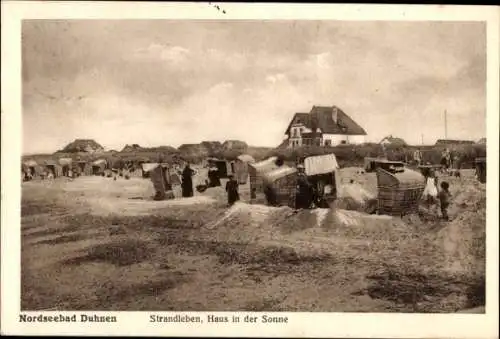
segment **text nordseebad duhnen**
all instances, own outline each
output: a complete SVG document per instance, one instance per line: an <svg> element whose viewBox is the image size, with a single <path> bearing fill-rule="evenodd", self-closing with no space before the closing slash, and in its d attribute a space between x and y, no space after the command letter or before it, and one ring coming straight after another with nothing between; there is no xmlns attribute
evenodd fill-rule
<svg viewBox="0 0 500 339"><path fill-rule="evenodd" d="M19 318L19 322L41 323L60 322L91 322L108 323L112 323L117 322L117 316L109 316L93 314L81 314L65 315L61 314L55 315L44 315L42 314L38 315L34 315L20 314Z"/></svg>

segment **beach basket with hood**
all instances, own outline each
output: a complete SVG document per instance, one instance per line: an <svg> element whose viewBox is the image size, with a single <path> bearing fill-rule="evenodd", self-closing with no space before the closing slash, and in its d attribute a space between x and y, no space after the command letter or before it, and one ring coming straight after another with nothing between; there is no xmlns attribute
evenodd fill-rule
<svg viewBox="0 0 500 339"><path fill-rule="evenodd" d="M249 176L249 164L255 163L255 159L251 156L247 154L243 154L238 156L234 164L235 171L234 172L235 178L238 182L241 185L246 183Z"/></svg>
<svg viewBox="0 0 500 339"><path fill-rule="evenodd" d="M319 195L329 200L337 199L337 194L340 190L339 166L335 154L329 154L305 157L304 162L304 169L310 183L314 185ZM328 192L325 190L325 186L331 187Z"/></svg>
<svg viewBox="0 0 500 339"><path fill-rule="evenodd" d="M45 161L45 167L48 174L49 171L53 173L54 177L60 177L64 175L63 168L59 163L52 159L50 159Z"/></svg>
<svg viewBox="0 0 500 339"><path fill-rule="evenodd" d="M421 173L402 166L395 166L389 169L377 168L378 205L378 213L388 215L399 216L416 213L418 210L418 205L425 187L425 178Z"/></svg>
<svg viewBox="0 0 500 339"><path fill-rule="evenodd" d="M292 208L295 208L297 190L297 181L298 177L297 173L297 169L284 165L276 169L267 172L263 174L263 189L265 193L268 204L276 206L288 206Z"/></svg>
<svg viewBox="0 0 500 339"><path fill-rule="evenodd" d="M274 156L259 162L253 163L249 163L248 167L250 182L251 199L258 199L262 198L264 194L263 177L264 174L280 167L275 162L279 159Z"/></svg>
<svg viewBox="0 0 500 339"><path fill-rule="evenodd" d="M106 169L107 165L107 161L104 159L98 159L93 162L91 168L92 166L92 173L95 175L100 175L104 173Z"/></svg>
<svg viewBox="0 0 500 339"><path fill-rule="evenodd" d="M478 180L482 183L486 183L486 157L475 158L475 161L476 173Z"/></svg>
<svg viewBox="0 0 500 339"><path fill-rule="evenodd" d="M172 186L170 182L170 166L165 163L148 163L143 165L143 170L149 173L153 186L155 190L156 194L155 198L161 200L168 198L173 198Z"/></svg>

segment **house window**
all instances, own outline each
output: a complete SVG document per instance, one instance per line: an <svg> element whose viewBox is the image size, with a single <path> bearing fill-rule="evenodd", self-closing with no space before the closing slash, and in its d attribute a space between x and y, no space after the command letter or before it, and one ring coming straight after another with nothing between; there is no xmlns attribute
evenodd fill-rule
<svg viewBox="0 0 500 339"><path fill-rule="evenodd" d="M295 128L293 128L292 132L293 130L293 137L297 137L298 136L297 129Z"/></svg>
<svg viewBox="0 0 500 339"><path fill-rule="evenodd" d="M347 141L346 140L342 140L341 143L342 144L347 144Z"/></svg>
<svg viewBox="0 0 500 339"><path fill-rule="evenodd" d="M331 140L328 139L324 141L325 146L331 146L332 145Z"/></svg>

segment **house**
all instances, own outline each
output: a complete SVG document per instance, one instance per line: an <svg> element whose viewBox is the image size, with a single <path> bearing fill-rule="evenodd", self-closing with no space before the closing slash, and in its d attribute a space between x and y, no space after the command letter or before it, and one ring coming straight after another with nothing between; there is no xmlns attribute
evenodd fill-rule
<svg viewBox="0 0 500 339"><path fill-rule="evenodd" d="M435 144L436 146L441 145L450 145L467 144L474 144L474 141L468 140L461 140L443 139L438 139Z"/></svg>
<svg viewBox="0 0 500 339"><path fill-rule="evenodd" d="M366 131L360 126L338 107L334 106L330 107L318 106L313 106L309 113L296 113L285 131L285 135L287 147L295 147L316 145L317 146L333 146L341 144L360 144L365 142Z"/></svg>
<svg viewBox="0 0 500 339"><path fill-rule="evenodd" d="M477 143L478 144L486 144L486 138L482 138L478 140Z"/></svg>
<svg viewBox="0 0 500 339"><path fill-rule="evenodd" d="M79 152L94 153L103 152L104 148L94 140L92 139L76 139L63 148L62 152L65 153L75 153Z"/></svg>
<svg viewBox="0 0 500 339"><path fill-rule="evenodd" d="M407 146L407 143L401 138L394 137L391 135L389 135L381 140L380 143L380 144L384 145L403 146Z"/></svg>

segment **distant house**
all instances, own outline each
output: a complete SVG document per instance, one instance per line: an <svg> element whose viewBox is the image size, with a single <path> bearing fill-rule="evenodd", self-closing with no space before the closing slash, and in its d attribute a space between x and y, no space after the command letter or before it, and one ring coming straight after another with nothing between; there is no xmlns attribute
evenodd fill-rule
<svg viewBox="0 0 500 339"><path fill-rule="evenodd" d="M407 143L401 138L393 137L392 135L388 135L390 136L387 136L380 141L380 144L384 145L403 146L407 146Z"/></svg>
<svg viewBox="0 0 500 339"><path fill-rule="evenodd" d="M142 148L139 144L135 144L129 145L127 144L122 150L121 152L128 152L141 151L142 149Z"/></svg>
<svg viewBox="0 0 500 339"><path fill-rule="evenodd" d="M366 131L360 126L338 107L334 106L330 107L318 106L313 106L309 113L296 113L285 131L285 139L284 143L289 147L296 147L312 145L321 146L333 146L341 144L360 144L365 142Z"/></svg>
<svg viewBox="0 0 500 339"><path fill-rule="evenodd" d="M477 143L478 144L486 144L486 138L482 138L478 140Z"/></svg>
<svg viewBox="0 0 500 339"><path fill-rule="evenodd" d="M435 145L449 145L466 144L474 144L474 141L468 140L462 140L444 139L441 139L437 140Z"/></svg>
<svg viewBox="0 0 500 339"><path fill-rule="evenodd" d="M246 152L248 146L246 142L238 140L226 140L222 145L223 149L226 150L234 150L239 151Z"/></svg>
<svg viewBox="0 0 500 339"><path fill-rule="evenodd" d="M223 148L222 143L218 141L203 141L202 140L201 145L207 149L210 154L214 154L218 152L221 152Z"/></svg>

